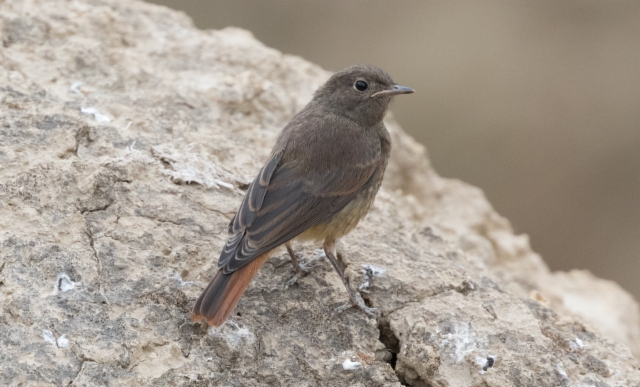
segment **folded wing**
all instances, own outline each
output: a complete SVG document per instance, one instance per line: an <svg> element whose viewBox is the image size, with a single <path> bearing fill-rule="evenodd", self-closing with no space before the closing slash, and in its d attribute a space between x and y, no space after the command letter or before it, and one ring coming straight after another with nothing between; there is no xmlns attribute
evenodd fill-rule
<svg viewBox="0 0 640 387"><path fill-rule="evenodd" d="M282 160L282 152L275 152L250 186L241 206L229 226L229 238L219 258L218 266L226 274L233 272L246 265L259 256L299 235L312 226L326 221L343 208L367 185L379 166L378 159L374 158L368 162L350 166L346 168L310 171L303 173L297 170L295 166Z"/></svg>

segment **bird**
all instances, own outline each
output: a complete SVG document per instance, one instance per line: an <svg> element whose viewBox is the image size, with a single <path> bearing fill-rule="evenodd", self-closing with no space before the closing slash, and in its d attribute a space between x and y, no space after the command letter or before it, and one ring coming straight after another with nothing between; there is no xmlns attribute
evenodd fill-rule
<svg viewBox="0 0 640 387"><path fill-rule="evenodd" d="M397 85L385 71L372 65L353 65L332 75L314 94L312 99L281 131L267 161L249 186L240 207L228 226L228 239L220 254L216 274L194 304L191 314L191 321L205 320L210 326L221 326L232 312L254 276L277 247L285 245L296 273L290 283L309 271L310 267L299 262L291 245L291 240L321 243L326 256L341 279L349 295L349 302L338 309L359 308L369 317L375 318L376 309L366 306L359 292L354 290L345 276L338 261L341 257L336 251L336 242L352 230L367 213L381 185L390 154L391 140L383 121L392 99L399 94L415 93L412 88Z"/></svg>

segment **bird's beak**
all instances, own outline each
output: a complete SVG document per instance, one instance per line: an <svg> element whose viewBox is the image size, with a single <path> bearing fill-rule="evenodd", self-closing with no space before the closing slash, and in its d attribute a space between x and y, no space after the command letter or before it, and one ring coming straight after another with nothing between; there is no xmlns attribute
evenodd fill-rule
<svg viewBox="0 0 640 387"><path fill-rule="evenodd" d="M416 91L414 89L407 87L396 85L394 85L391 89L380 91L375 93L371 95L371 98L378 96L392 96L400 94L408 94L413 93Z"/></svg>

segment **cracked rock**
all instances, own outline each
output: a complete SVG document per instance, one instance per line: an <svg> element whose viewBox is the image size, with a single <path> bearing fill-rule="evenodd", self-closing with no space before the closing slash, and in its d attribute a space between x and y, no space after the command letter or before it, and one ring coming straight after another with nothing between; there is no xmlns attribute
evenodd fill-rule
<svg viewBox="0 0 640 387"><path fill-rule="evenodd" d="M346 274L368 304L381 312L376 322L353 308L331 318L331 311L348 299L340 280L326 262L285 290L284 285L294 273L284 249L275 254L257 275L226 326L216 329L189 322L189 309L215 271L218 254L225 241L227 225L253 176L264 162L279 131L330 74L315 65L264 46L245 31L231 28L217 31L198 31L182 13L132 0L6 0L0 3L0 233L0 385L75 386L485 386L640 385L639 365L632 354L640 355L640 315L636 302L616 285L583 272L550 273L540 256L531 250L526 235L514 235L509 223L494 211L480 190L461 182L439 177L428 162L425 148L406 135L390 116L387 122L393 141L392 156L382 188L368 216L341 244ZM301 257L316 257L317 245L293 245ZM109 120L84 113L89 106Z"/></svg>

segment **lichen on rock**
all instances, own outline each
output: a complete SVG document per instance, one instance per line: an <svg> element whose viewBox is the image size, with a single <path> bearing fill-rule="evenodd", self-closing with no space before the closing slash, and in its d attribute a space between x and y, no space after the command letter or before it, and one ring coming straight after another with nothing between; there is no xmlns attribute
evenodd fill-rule
<svg viewBox="0 0 640 387"><path fill-rule="evenodd" d="M381 311L377 322L352 309L331 318L331 311L347 299L342 283L326 263L288 289L283 287L293 273L285 252L277 252L259 272L227 325L216 329L189 322L191 304L213 274L219 250L226 240L226 228L249 183L267 156L278 132L330 74L317 66L267 47L242 30L199 31L180 13L141 2L120 0L72 1L10 0L0 3L0 248L0 385L76 386L145 385L444 386L479 386L640 385L636 355L640 354L640 315L637 304L616 285L579 272L551 274L540 257L531 250L526 236L514 234L508 222L493 210L480 190L464 183L439 177L430 165L425 150L388 118L394 148L384 185L369 215L342 243L348 277L362 289L366 301ZM307 259L317 256L317 245L297 245Z"/></svg>

